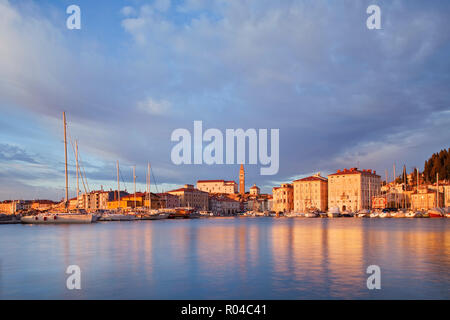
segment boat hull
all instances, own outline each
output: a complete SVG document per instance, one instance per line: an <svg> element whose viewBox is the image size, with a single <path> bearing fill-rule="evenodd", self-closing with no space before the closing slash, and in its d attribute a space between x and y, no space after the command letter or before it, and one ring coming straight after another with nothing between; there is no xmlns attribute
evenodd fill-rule
<svg viewBox="0 0 450 320"><path fill-rule="evenodd" d="M21 218L21 222L27 224L84 224L91 223L93 219L92 214L55 214L53 215L45 215L29 216L25 216Z"/></svg>

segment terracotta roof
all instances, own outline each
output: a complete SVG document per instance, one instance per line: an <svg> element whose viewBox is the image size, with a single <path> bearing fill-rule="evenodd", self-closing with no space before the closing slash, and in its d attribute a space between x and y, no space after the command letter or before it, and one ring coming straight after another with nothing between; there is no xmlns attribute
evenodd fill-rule
<svg viewBox="0 0 450 320"><path fill-rule="evenodd" d="M294 182L305 181L327 181L328 179L324 177L314 176L309 176L311 177L307 177L300 179L295 180Z"/></svg>
<svg viewBox="0 0 450 320"><path fill-rule="evenodd" d="M219 180L198 180L197 183L211 183L216 182L231 183L236 183L235 181L231 181Z"/></svg>
<svg viewBox="0 0 450 320"><path fill-rule="evenodd" d="M167 193L176 192L182 192L180 191L189 192L197 192L208 193L203 191L202 191L195 188L178 188L180 189L170 190L172 191L167 191Z"/></svg>
<svg viewBox="0 0 450 320"><path fill-rule="evenodd" d="M361 174L378 176L378 177L380 176L376 175L376 171L371 171L373 170L369 169L358 170L358 168L352 168L348 169L344 168L343 170L337 170L337 172L329 175L330 176L337 175L356 174Z"/></svg>

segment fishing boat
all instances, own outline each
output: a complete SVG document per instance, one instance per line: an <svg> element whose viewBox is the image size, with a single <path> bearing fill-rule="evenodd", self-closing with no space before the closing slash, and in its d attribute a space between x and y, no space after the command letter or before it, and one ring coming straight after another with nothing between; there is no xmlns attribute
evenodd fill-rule
<svg viewBox="0 0 450 320"><path fill-rule="evenodd" d="M406 216L406 212L400 211L396 212L391 213L392 217L395 218L405 218Z"/></svg>
<svg viewBox="0 0 450 320"><path fill-rule="evenodd" d="M213 216L213 213L211 211L205 210L201 210L203 211L199 211L200 216L203 217Z"/></svg>
<svg viewBox="0 0 450 320"><path fill-rule="evenodd" d="M379 214L380 219L381 218L391 218L392 216L390 212L386 211Z"/></svg>
<svg viewBox="0 0 450 320"><path fill-rule="evenodd" d="M379 218L379 214L380 216L379 212L375 212L377 211L370 213L369 217L372 218Z"/></svg>
<svg viewBox="0 0 450 320"><path fill-rule="evenodd" d="M305 218L316 218L320 216L318 213L314 212L307 212L309 213L305 213Z"/></svg>
<svg viewBox="0 0 450 320"><path fill-rule="evenodd" d="M67 145L67 129L66 116L64 111L63 114L64 139L65 155L65 200L64 202L65 212L46 213L42 213L35 215L26 215L21 218L21 222L27 224L81 224L90 223L94 220L92 214L88 213L70 213L68 209L69 200L68 191L68 168ZM78 179L78 155L76 150L77 172L77 181ZM77 187L77 195L78 193L78 185Z"/></svg>
<svg viewBox="0 0 450 320"><path fill-rule="evenodd" d="M356 215L356 217L361 218L368 218L370 215L370 211L366 209L363 209L359 211Z"/></svg>
<svg viewBox="0 0 450 320"><path fill-rule="evenodd" d="M341 215L340 216L340 211L338 207L331 207L328 211L327 216L330 218L340 217Z"/></svg>
<svg viewBox="0 0 450 320"><path fill-rule="evenodd" d="M423 216L421 212L409 211L405 213L405 217L408 218L422 218Z"/></svg>
<svg viewBox="0 0 450 320"><path fill-rule="evenodd" d="M428 211L428 216L431 218L440 218L444 217L444 211L440 208L433 208Z"/></svg>

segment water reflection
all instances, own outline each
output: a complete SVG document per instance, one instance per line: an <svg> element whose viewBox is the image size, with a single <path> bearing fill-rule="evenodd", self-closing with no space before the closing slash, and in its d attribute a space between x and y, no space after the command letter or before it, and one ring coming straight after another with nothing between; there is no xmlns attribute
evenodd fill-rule
<svg viewBox="0 0 450 320"><path fill-rule="evenodd" d="M180 299L312 299L429 298L450 299L450 262L449 221L444 219L385 220L381 219L287 219L257 218L224 218L172 221L110 222L84 226L2 226L0 237L3 270L0 294L2 298L45 298ZM82 270L82 290L70 291L65 288L66 269L69 264L79 265ZM372 264L379 265L382 271L382 289L369 291L366 287L366 267Z"/></svg>

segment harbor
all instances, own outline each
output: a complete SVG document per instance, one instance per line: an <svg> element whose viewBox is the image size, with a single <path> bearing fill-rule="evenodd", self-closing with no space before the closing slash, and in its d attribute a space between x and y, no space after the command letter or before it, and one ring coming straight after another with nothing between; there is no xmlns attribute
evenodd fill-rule
<svg viewBox="0 0 450 320"><path fill-rule="evenodd" d="M3 225L0 232L1 276L0 299L245 299L449 299L450 276L446 271L450 266L449 219L366 219L350 218L326 219L251 217L217 217L211 218L148 221L98 222L94 224L48 225ZM81 290L66 290L65 283L68 276L65 272L68 265L78 265L82 271ZM366 268L373 264L380 266L382 274L381 290L368 290L366 286L367 277Z"/></svg>

